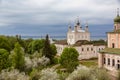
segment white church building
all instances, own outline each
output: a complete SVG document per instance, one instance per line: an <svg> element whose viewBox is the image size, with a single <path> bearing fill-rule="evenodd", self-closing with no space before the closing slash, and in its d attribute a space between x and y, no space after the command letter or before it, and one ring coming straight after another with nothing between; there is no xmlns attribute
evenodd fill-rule
<svg viewBox="0 0 120 80"><path fill-rule="evenodd" d="M82 40L86 40L90 41L90 34L88 30L88 25L86 24L85 30L83 30L80 24L79 20L78 20L74 28L74 30L71 29L71 27L70 25L67 33L67 41L68 45L72 45L76 43L77 41Z"/></svg>
<svg viewBox="0 0 120 80"><path fill-rule="evenodd" d="M55 45L57 49L57 54L60 56L62 53L65 47L74 47L79 53L79 60L84 59L88 59L96 57L98 57L98 51L99 51L105 48L105 45L100 45L88 44L84 44L85 42L89 42L90 40L90 34L87 23L85 26L85 29L83 29L78 19L74 27L74 29L73 31L71 26L69 26L67 34L67 40L61 40L56 42Z"/></svg>

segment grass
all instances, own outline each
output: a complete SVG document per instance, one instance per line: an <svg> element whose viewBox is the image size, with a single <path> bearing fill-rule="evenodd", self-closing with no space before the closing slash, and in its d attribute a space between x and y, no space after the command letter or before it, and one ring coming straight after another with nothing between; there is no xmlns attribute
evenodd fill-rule
<svg viewBox="0 0 120 80"><path fill-rule="evenodd" d="M92 59L88 60L82 60L81 59L80 64L85 66L88 67L93 67L98 65L98 60L96 59L90 60Z"/></svg>

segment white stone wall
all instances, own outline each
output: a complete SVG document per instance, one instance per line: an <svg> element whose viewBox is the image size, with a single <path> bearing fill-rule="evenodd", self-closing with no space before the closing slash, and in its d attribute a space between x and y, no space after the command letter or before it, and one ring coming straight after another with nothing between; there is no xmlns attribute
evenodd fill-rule
<svg viewBox="0 0 120 80"><path fill-rule="evenodd" d="M71 32L68 32L67 35L67 43L70 45L75 43L75 34Z"/></svg>
<svg viewBox="0 0 120 80"><path fill-rule="evenodd" d="M80 46L74 47L79 53L79 57L78 58L79 60L84 59L89 59L94 57L98 57L98 51L103 49L106 47L103 45L99 46L87 45L84 45ZM55 43L57 50L57 54L60 56L63 51L63 49L66 47L70 47L66 45L56 44Z"/></svg>
<svg viewBox="0 0 120 80"><path fill-rule="evenodd" d="M98 57L98 52L106 47L101 45L101 46L85 45L81 45L83 46L75 47L75 48L79 53L79 60L84 59L89 59L94 57Z"/></svg>
<svg viewBox="0 0 120 80"><path fill-rule="evenodd" d="M102 55L104 56L102 56L103 62L103 67L104 67L109 70L112 71L117 71L118 69L118 64L120 64L120 55L110 54L106 54L108 53ZM110 59L110 65L108 65L108 59ZM112 60L116 60L115 61L114 65L115 64L113 67L113 63ZM104 60L104 59L105 59L106 60ZM105 64L104 62L105 61Z"/></svg>
<svg viewBox="0 0 120 80"><path fill-rule="evenodd" d="M59 55L60 56L63 51L64 48L68 46L67 45L55 44L57 51L57 55Z"/></svg>
<svg viewBox="0 0 120 80"><path fill-rule="evenodd" d="M74 44L76 43L74 42L77 42L79 40L86 40L90 41L90 33L88 32L68 32L67 35L67 43L71 45Z"/></svg>

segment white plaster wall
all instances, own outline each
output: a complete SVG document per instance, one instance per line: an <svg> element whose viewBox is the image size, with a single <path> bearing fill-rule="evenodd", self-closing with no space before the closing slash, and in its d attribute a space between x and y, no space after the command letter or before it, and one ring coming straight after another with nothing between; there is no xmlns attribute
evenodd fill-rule
<svg viewBox="0 0 120 80"><path fill-rule="evenodd" d="M120 55L110 54L106 54L108 53L104 54L103 58L106 58L106 64L102 65L107 69L111 71L117 71L117 64L120 64L120 62L117 61L120 60ZM116 60L115 61L115 66L112 66L112 59ZM110 65L107 64L108 63L107 59L110 58Z"/></svg>
<svg viewBox="0 0 120 80"><path fill-rule="evenodd" d="M59 55L59 57L62 53L65 47L67 47L67 45L55 44L57 51L57 55Z"/></svg>
<svg viewBox="0 0 120 80"><path fill-rule="evenodd" d="M75 44L75 34L72 32L68 32L67 35L67 43L71 45L74 44Z"/></svg>
<svg viewBox="0 0 120 80"><path fill-rule="evenodd" d="M98 57L98 53L99 49L101 50L105 48L106 47L102 45L100 46L86 45L81 45L83 46L72 47L74 48L78 51L79 55L78 59L80 60L83 59L89 59L93 57ZM63 51L63 49L66 47L70 47L67 45L55 44L55 45L57 49L57 54L60 56ZM89 50L86 49L89 48ZM84 49L83 51L81 50Z"/></svg>
<svg viewBox="0 0 120 80"><path fill-rule="evenodd" d="M77 42L79 40L86 40L90 41L90 33L88 32L68 32L67 35L67 43L71 45L74 44L76 43L74 42ZM72 36L72 37L71 38L71 36Z"/></svg>

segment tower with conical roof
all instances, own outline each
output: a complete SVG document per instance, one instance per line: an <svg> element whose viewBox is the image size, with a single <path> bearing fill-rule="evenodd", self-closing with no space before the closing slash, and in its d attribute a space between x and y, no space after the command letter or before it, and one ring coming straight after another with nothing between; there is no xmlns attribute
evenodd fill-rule
<svg viewBox="0 0 120 80"><path fill-rule="evenodd" d="M100 53L98 55L98 61L99 67L103 67L110 71L112 75L116 76L118 72L119 69L120 71L120 20L119 11L119 7L117 10L117 15L114 19L114 30L110 32L107 32L107 44L108 44L106 48L104 50L100 51Z"/></svg>
<svg viewBox="0 0 120 80"><path fill-rule="evenodd" d="M119 11L119 7L117 10L117 15L114 19L114 30L110 32L107 33L108 39L108 47L111 48L120 48L120 20Z"/></svg>
<svg viewBox="0 0 120 80"><path fill-rule="evenodd" d="M119 12L119 8L117 8L117 15L114 20L114 30L116 31L120 31L120 19Z"/></svg>

